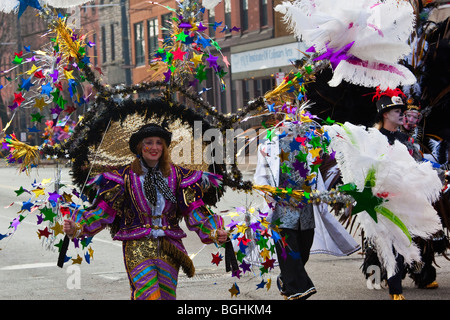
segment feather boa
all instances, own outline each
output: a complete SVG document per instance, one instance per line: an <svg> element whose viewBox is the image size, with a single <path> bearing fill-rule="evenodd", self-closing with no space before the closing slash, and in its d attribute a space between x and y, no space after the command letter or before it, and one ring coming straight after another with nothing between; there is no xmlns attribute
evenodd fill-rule
<svg viewBox="0 0 450 320"><path fill-rule="evenodd" d="M296 37L303 40L307 45L314 48L315 52L337 54L338 62L338 68L334 68L334 78L329 82L330 86L337 86L343 80L359 85L374 87L380 86L384 89L388 87L396 87L401 84L408 85L416 82L414 75L407 69L397 64L398 60L410 53L411 49L407 42L413 30L415 20L412 6L407 1L387 0L382 2L378 0L297 0L292 3L286 1L276 6L275 10L283 14L285 22ZM347 59L355 60L351 63L345 63Z"/></svg>
<svg viewBox="0 0 450 320"><path fill-rule="evenodd" d="M428 162L417 163L410 155L405 145L397 141L391 146L384 135L374 128L367 129L362 126L356 126L349 123L342 125L324 126L332 140L330 146L336 153L336 160L341 171L343 183L354 183L359 191L364 188L366 176L371 169L375 169L375 179L376 183L372 190L374 196L382 196L386 201L381 205L394 213L404 224L412 236L427 239L442 228L440 220L432 204L438 199L442 185L436 172ZM372 242L376 248L379 258L389 277L395 273L396 265L395 256L393 250L404 256L406 264L410 265L421 260L419 250L415 244L410 242L405 233L390 220L381 214L377 215L378 223L373 220L365 210L357 214L356 218L364 230L368 240Z"/></svg>

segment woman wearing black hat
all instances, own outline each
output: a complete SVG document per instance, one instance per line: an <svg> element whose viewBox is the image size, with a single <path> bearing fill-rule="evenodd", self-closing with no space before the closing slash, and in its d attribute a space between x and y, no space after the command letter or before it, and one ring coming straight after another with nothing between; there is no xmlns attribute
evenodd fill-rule
<svg viewBox="0 0 450 320"><path fill-rule="evenodd" d="M183 245L182 240L186 235L179 226L179 222L183 217L188 228L197 233L203 243L224 243L227 239L227 234L223 227L223 221L221 217L212 213L203 203L202 196L205 185L217 185L219 177L215 175L187 169L171 163L168 149L172 134L164 127L154 124L144 126L130 137L129 143L130 149L137 157L132 163L118 170L101 174L87 184L98 189L96 198L92 207L86 210L79 209L72 213L72 219L64 221L64 231L70 237L93 236L109 225L114 239L122 241L125 266L130 282L132 299L175 299L179 267L189 276L194 276L194 266Z"/></svg>
<svg viewBox="0 0 450 320"><path fill-rule="evenodd" d="M414 145L413 139L408 135L399 130L403 124L404 111L406 110L406 106L400 96L403 93L398 91L392 91L399 95L382 95L376 104L377 108L377 112L375 128L379 129L381 133L387 137L389 144L394 144L395 140L397 140L406 145L411 155L417 160L421 160L422 158L421 154Z"/></svg>
<svg viewBox="0 0 450 320"><path fill-rule="evenodd" d="M398 89L396 90L392 90L380 97L376 104L377 108L377 114L376 123L374 127L380 130L381 133L386 136L390 145L393 145L397 140L406 145L410 154L417 160L421 159L420 152L416 149L412 140L408 135L400 131L399 130L403 123L403 112L407 109L400 95L405 95ZM401 254L396 253L396 273L391 277L387 279L390 297L394 300L404 300L402 285L402 280L406 274L404 258ZM369 244L369 250L372 250L371 246ZM369 259L366 253L366 259Z"/></svg>

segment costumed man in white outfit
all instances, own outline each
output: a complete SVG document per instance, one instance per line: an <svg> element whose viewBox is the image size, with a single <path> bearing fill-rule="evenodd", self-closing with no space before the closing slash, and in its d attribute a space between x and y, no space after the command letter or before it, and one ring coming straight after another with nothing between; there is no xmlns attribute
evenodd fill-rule
<svg viewBox="0 0 450 320"><path fill-rule="evenodd" d="M273 202L268 202L269 214L267 220L271 223L271 227L279 230L282 238L284 237L286 245L280 240L276 244L278 260L281 273L277 283L281 293L286 299L305 299L316 293L316 289L305 269L305 265L309 258L310 253L325 253L340 256L348 255L358 250L360 247L344 228L329 212L326 204L312 204L305 201L300 204L278 199ZM297 152L292 148L293 135L290 133L279 140L279 136L274 136L271 141L267 140L258 146L258 163L254 178L257 185L268 185L274 187L300 189L304 181L295 169L289 174L280 169L282 162L294 162ZM312 188L316 189L320 187L326 189L319 171ZM288 158L280 159L280 153L288 154ZM309 168L309 163L306 163L306 168Z"/></svg>

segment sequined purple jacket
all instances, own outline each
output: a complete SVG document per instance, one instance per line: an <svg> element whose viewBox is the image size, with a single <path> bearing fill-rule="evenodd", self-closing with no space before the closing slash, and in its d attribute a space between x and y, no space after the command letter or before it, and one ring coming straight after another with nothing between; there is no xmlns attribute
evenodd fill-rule
<svg viewBox="0 0 450 320"><path fill-rule="evenodd" d="M82 226L82 235L93 236L114 222L119 224L119 228L113 239L123 241L139 239L150 235L152 229L163 230L166 238L184 252L186 252L180 240L187 236L178 224L180 217L184 218L186 225L190 231L196 231L203 243L212 243L211 235L213 230L222 228L223 224L222 217L214 214L206 208L202 199L202 171L189 170L173 164L168 179L168 184L177 199L177 204L166 200L164 209L160 218L161 223L157 226L152 223L152 210L142 190L141 181L138 175L131 170L130 165L117 170L101 174L87 184L98 189L97 196L92 207L86 210L75 210L71 218Z"/></svg>

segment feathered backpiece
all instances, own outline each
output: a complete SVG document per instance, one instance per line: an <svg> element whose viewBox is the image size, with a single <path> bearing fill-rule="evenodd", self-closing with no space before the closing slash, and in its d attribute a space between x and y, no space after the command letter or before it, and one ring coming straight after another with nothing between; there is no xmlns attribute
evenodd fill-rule
<svg viewBox="0 0 450 320"><path fill-rule="evenodd" d="M368 239L375 247L379 258L389 277L394 274L396 265L395 256L392 249L404 256L406 265L415 261L420 262L420 254L418 249L411 240L415 236L426 239L442 228L439 217L431 204L438 199L442 186L436 172L428 162L418 163L410 155L405 145L397 141L392 146L388 143L387 138L376 129L345 123L342 125L324 126L331 138L330 148L336 152L336 159L341 172L344 185L341 189L354 197L356 202L352 212L363 229Z"/></svg>
<svg viewBox="0 0 450 320"><path fill-rule="evenodd" d="M315 52L320 55L315 60L328 59L333 69L333 77L329 82L329 86L338 86L342 80L366 87L394 88L400 85L412 84L416 82L415 76L405 67L397 62L409 53L411 49L407 42L413 28L415 19L412 6L407 1L387 0L382 2L378 0L297 0L292 3L286 1L276 6L275 10L283 14L285 21L296 37L303 40L310 47L309 52Z"/></svg>

